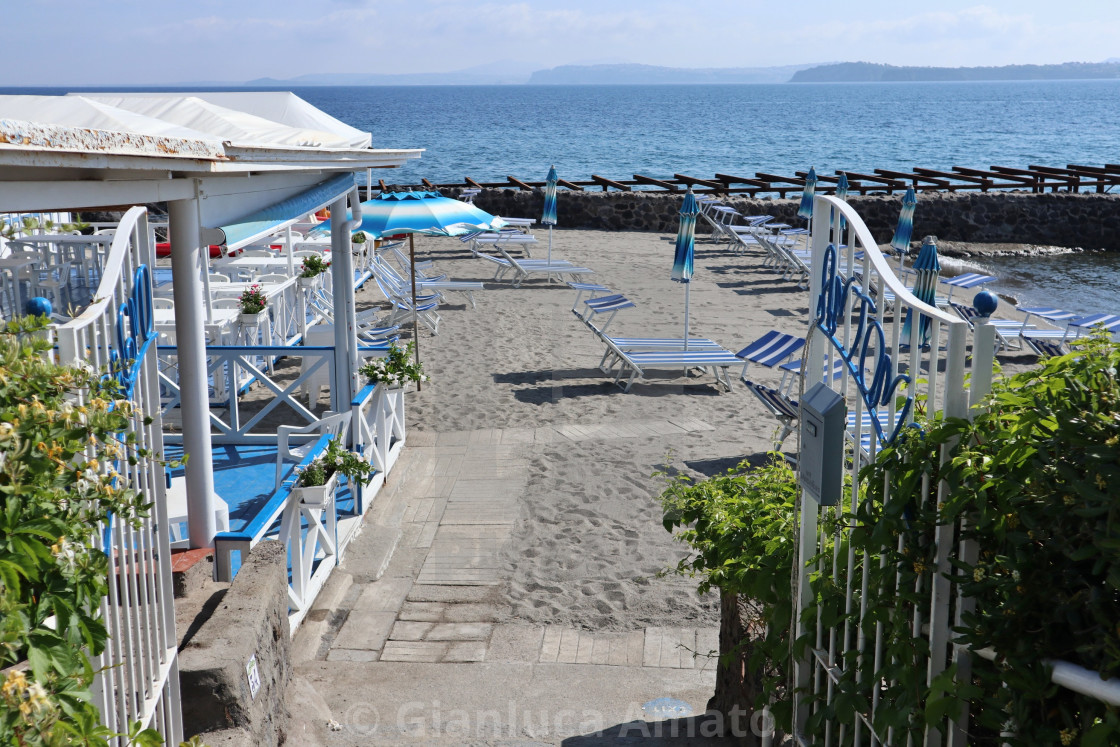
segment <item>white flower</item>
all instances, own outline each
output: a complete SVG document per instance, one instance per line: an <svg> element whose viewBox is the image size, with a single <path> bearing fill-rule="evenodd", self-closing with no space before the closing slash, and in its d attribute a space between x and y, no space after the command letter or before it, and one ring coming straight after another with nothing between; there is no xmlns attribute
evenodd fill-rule
<svg viewBox="0 0 1120 747"><path fill-rule="evenodd" d="M343 457L340 455L335 457L334 464L337 466L341 466L343 463Z"/></svg>

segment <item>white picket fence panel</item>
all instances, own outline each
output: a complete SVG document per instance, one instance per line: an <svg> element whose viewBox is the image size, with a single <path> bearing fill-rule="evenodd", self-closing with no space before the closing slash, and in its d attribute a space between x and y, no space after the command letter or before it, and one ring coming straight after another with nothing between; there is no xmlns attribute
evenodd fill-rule
<svg viewBox="0 0 1120 747"><path fill-rule="evenodd" d="M811 325L808 361L822 361L822 368L807 367L806 388L820 380L845 397L854 416L847 438L855 455L847 467L852 487L847 509L854 511L864 497L857 475L861 468L912 419L918 406L954 417L971 417L970 407L980 402L990 389L995 329L980 319L973 335L964 321L914 297L894 272L854 208L832 196L817 196L814 201L810 302L815 321ZM816 701L831 702L841 666L853 654L861 670L876 671L884 659L884 642L881 627L869 638L861 628L847 623L825 628L818 620L815 630L806 631L801 614L813 604L808 577L829 569L808 563L829 540L821 534L822 519L830 511L838 517L844 507L822 507L806 495L801 504L795 635L811 634L815 640L806 658L794 663L794 681L807 694L795 696L794 736L800 745L888 745L897 743L894 733L878 734L871 727L879 701L880 683L869 675L859 684L872 712L861 714L852 726L827 721L821 730L809 735L804 728ZM974 602L952 591L946 576L952 558L975 564L979 551L974 541L957 541L959 526L942 526L936 536L935 573L926 608L915 611L912 628L929 642L926 685L955 663L959 677L970 677L972 655L994 658L992 650L971 651L954 642L952 631ZM835 551L830 564L833 582L845 591L849 612L857 611L861 621L867 616L866 575L872 564L885 562L885 556L857 558L850 547L845 558ZM1120 703L1120 680L1101 680L1097 673L1067 662L1054 661L1054 683L1113 705ZM921 743L927 747L967 745L968 709L955 720L949 719L926 730ZM944 486L925 482L920 501L942 500ZM824 377L838 355L848 363L839 382ZM972 348L971 389L965 387L968 348ZM836 549L848 528L840 526L832 540ZM915 321L904 335L904 321L909 313ZM922 324L929 330L923 344ZM893 294L893 303L883 303Z"/></svg>
<svg viewBox="0 0 1120 747"><path fill-rule="evenodd" d="M141 520L139 528L118 519L98 534L108 543L102 549L110 555L109 595L101 601L101 613L109 632L109 644L97 662L99 670L92 689L105 726L122 733L133 720L159 731L170 745L180 742L183 733L179 693L176 632L163 468L156 458L138 457L134 465L124 458L114 465L124 481L154 504L149 517ZM115 368L135 409L129 429L137 447L158 455L163 453L162 427L152 307L151 269L155 258L144 207L132 207L123 218L110 247L93 303L81 314L56 330L59 363L70 365L92 365L98 370Z"/></svg>

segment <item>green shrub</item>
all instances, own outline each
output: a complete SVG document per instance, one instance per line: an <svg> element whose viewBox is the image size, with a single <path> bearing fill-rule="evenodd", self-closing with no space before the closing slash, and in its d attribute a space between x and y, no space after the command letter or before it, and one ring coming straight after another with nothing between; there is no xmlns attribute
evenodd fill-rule
<svg viewBox="0 0 1120 747"><path fill-rule="evenodd" d="M880 669L861 676L883 682L876 719L879 730L891 726L917 736L928 722L938 722L968 701L971 717L970 744L1067 744L1100 745L1120 743L1120 719L1115 709L1052 684L1045 659L1067 660L1110 677L1120 674L1120 460L1120 347L1102 333L1076 345L1074 354L1047 359L1037 368L997 382L975 420L945 419L926 424L924 434L912 430L860 474L868 493L857 511L850 540L859 558L864 550L877 559L870 567L864 634L872 636L876 625L884 625L887 642ZM925 688L926 641L911 632L913 611L928 613L935 535L940 527L963 521L963 537L977 542L978 557L957 559L949 575L954 595L960 590L975 603L956 631L960 641L976 649L993 648L998 656L993 664L974 656L972 678L959 683L952 668L930 691ZM923 505L918 499L923 478L946 485L946 494ZM859 668L854 658L846 662L838 692L853 692ZM847 709L826 708L825 713L852 722L855 710L870 710L857 696ZM859 624L858 617L835 607L822 613ZM949 462L940 466L941 449L948 448ZM890 500L884 505L884 486L889 484ZM1008 726L1015 736L999 736ZM885 547L885 563L876 562Z"/></svg>
<svg viewBox="0 0 1120 747"><path fill-rule="evenodd" d="M792 611L791 575L797 553L794 512L798 489L794 472L780 454L770 454L766 464L756 468L745 461L727 473L696 482L685 476L662 473L668 484L661 496L664 512L663 524L678 540L690 546L694 554L680 561L675 572L699 578L700 594L716 588L725 593L737 594L747 602L752 619L742 621L753 636L731 655L745 657L748 680L759 683L755 707L771 704L780 724L786 721L789 709L782 704L789 651L789 634Z"/></svg>
<svg viewBox="0 0 1120 747"><path fill-rule="evenodd" d="M123 484L115 466L138 455L135 446L122 437L134 413L132 404L122 398L113 379L94 371L53 365L43 357L53 347L39 336L44 320L23 320L0 327L0 670L7 669L0 677L0 743L24 745L99 744L112 733L99 725L98 712L90 702L90 687L94 674L91 658L104 651L108 634L97 608L108 589L109 557L95 546L98 531L112 514L114 521L136 521L146 513L145 497ZM139 745L160 743L159 734L132 726L130 740ZM72 393L82 390L85 396L80 406Z"/></svg>

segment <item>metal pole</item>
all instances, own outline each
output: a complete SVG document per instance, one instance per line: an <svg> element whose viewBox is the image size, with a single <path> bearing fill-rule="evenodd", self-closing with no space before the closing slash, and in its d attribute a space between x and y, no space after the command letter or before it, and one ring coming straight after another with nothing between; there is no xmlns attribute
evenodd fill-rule
<svg viewBox="0 0 1120 747"><path fill-rule="evenodd" d="M685 298L684 340L684 350L688 352L689 336L689 311L690 289L690 282L685 282L684 284L686 289Z"/></svg>
<svg viewBox="0 0 1120 747"><path fill-rule="evenodd" d="M213 466L210 435L206 345L204 326L204 290L201 276L207 270L208 258L203 256L198 218L198 199L169 201L168 206L179 379L184 454L189 457L185 465L189 537L191 548L212 547L217 528L215 511L217 504L214 487Z"/></svg>
<svg viewBox="0 0 1120 747"><path fill-rule="evenodd" d="M414 233L409 233L410 255L410 267L412 298L413 332L414 353L416 365L420 365L420 358L418 328L418 321L416 305L417 301L416 284L415 276L416 274L415 262ZM417 381L417 391L422 390L422 382Z"/></svg>
<svg viewBox="0 0 1120 747"><path fill-rule="evenodd" d="M552 239L553 227L550 223L549 225L549 235L548 258L548 263L551 264Z"/></svg>

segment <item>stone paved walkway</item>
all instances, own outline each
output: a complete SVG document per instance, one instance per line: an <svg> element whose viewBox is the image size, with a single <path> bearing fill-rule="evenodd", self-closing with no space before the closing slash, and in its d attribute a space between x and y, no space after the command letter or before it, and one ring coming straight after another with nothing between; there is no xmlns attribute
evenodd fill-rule
<svg viewBox="0 0 1120 747"><path fill-rule="evenodd" d="M670 435L713 429L701 420L677 419L443 433L413 432L391 479L339 569L296 638L297 671L318 707L310 710L337 723L335 732L321 728L329 720L297 715L299 743L551 744L576 737L576 744L593 744L599 738L650 736L664 718L701 713L714 685L714 660L706 655L718 649L718 628L652 627L626 632L603 632L511 622L501 600L502 554L518 518L519 503L529 484L529 462L535 444ZM470 718L472 703L476 713L497 711L505 715L497 726L459 732L447 728L438 711L455 707ZM686 733L702 734L703 720L685 719L673 744L692 744ZM520 712L546 715L547 728L527 726ZM447 687L452 673L474 683L473 688ZM402 707L419 712L421 729L414 718L401 724ZM565 721L567 712L582 714L583 721ZM427 668L394 669L401 665L423 665Z"/></svg>

